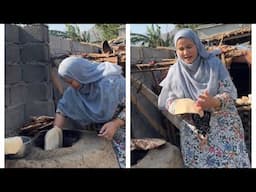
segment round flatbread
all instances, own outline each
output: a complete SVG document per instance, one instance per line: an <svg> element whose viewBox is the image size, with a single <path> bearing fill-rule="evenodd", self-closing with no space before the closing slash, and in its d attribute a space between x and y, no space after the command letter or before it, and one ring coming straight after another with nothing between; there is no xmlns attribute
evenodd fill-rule
<svg viewBox="0 0 256 192"><path fill-rule="evenodd" d="M23 143L22 138L18 136L13 137L5 138L5 155L11 154L15 154L19 152L19 151L22 147Z"/></svg>
<svg viewBox="0 0 256 192"><path fill-rule="evenodd" d="M175 115L189 113L195 113L200 115L201 118L204 114L203 111L198 109L196 106L196 102L193 100L189 98L181 98L183 99L178 99L174 100L172 104L170 106L168 110L170 113Z"/></svg>

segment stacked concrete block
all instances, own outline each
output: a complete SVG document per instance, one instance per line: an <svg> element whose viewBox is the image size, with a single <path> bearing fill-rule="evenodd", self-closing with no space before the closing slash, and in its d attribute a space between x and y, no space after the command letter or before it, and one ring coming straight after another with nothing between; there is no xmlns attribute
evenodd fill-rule
<svg viewBox="0 0 256 192"><path fill-rule="evenodd" d="M82 42L80 45L82 47L82 51L86 53L98 53L100 51L101 47L99 46L95 46L94 44L94 46L90 44L87 44Z"/></svg>
<svg viewBox="0 0 256 192"><path fill-rule="evenodd" d="M33 61L35 62L27 62L27 63L23 65L22 75L23 81L28 82L26 83L44 82L49 82L50 80L50 64L48 63L44 63L45 65L42 64L42 62L37 62Z"/></svg>
<svg viewBox="0 0 256 192"><path fill-rule="evenodd" d="M49 48L48 44L38 43L26 43L28 44L24 44L21 50L21 58L23 62L35 61L48 62L49 60Z"/></svg>
<svg viewBox="0 0 256 192"><path fill-rule="evenodd" d="M20 60L20 49L19 45L18 45L14 43L12 43L6 42L5 49L5 57L6 61L8 61L10 63L18 63Z"/></svg>
<svg viewBox="0 0 256 192"><path fill-rule="evenodd" d="M22 101L23 95L17 92L20 83L22 83L22 73L20 53L19 29L19 27L15 25L5 25L5 136L9 136L15 133L18 127L21 126L24 121L24 101ZM17 94L16 98L13 94Z"/></svg>
<svg viewBox="0 0 256 192"><path fill-rule="evenodd" d="M37 100L44 101L48 100L48 99L53 97L52 94L53 90L52 88L52 84L50 84L46 82L40 82L36 83L31 83L27 84L26 89L26 98L28 103L31 100Z"/></svg>
<svg viewBox="0 0 256 192"><path fill-rule="evenodd" d="M174 51L170 49L162 49L143 47L131 47L131 56L132 54L131 60L131 64L147 63L151 61L155 61L159 62L163 59L174 58Z"/></svg>
<svg viewBox="0 0 256 192"><path fill-rule="evenodd" d="M64 54L68 54L71 53L70 40L64 39L64 38L51 35L50 36L50 40L49 44L50 50L50 55L53 56L59 56Z"/></svg>
<svg viewBox="0 0 256 192"><path fill-rule="evenodd" d="M33 42L38 43L47 43L49 42L48 27L46 25L38 24L34 24L32 25L27 25L20 30L20 40L22 44L31 43Z"/></svg>
<svg viewBox="0 0 256 192"><path fill-rule="evenodd" d="M49 43L48 26L38 24L32 25L27 25L23 27L11 24L7 24L5 27L5 136L17 135L20 129L23 125L31 116L44 115L54 115L55 108L54 107L52 95L52 83L50 77L51 66L49 52Z"/></svg>
<svg viewBox="0 0 256 192"><path fill-rule="evenodd" d="M63 38L50 35L50 40L49 44L50 48L50 54L52 57L59 56L63 54L72 54L91 53L98 53L100 48L98 46L86 43L81 43L77 41L73 41L69 39L65 39Z"/></svg>
<svg viewBox="0 0 256 192"><path fill-rule="evenodd" d="M148 63L150 61L161 61L162 59L173 58L173 55L171 54L171 50L163 49L147 48L143 48L144 63Z"/></svg>
<svg viewBox="0 0 256 192"><path fill-rule="evenodd" d="M24 110L25 104L19 104L17 105L11 105L6 108L5 109L5 137L8 137L13 136L18 134L18 130L22 125L25 121Z"/></svg>
<svg viewBox="0 0 256 192"><path fill-rule="evenodd" d="M12 84L17 83L21 81L22 81L22 74L21 70L22 70L20 65L11 64L7 64L5 67L5 80L6 84Z"/></svg>
<svg viewBox="0 0 256 192"><path fill-rule="evenodd" d="M143 53L143 48L141 47L131 47L131 64L136 64L143 63L144 58Z"/></svg>
<svg viewBox="0 0 256 192"><path fill-rule="evenodd" d="M8 43L19 43L19 27L15 25L5 25L5 42Z"/></svg>
<svg viewBox="0 0 256 192"><path fill-rule="evenodd" d="M25 106L25 119L29 119L33 116L49 115L52 116L54 111L54 104L52 100L42 101L38 100L34 100L34 101L27 102Z"/></svg>

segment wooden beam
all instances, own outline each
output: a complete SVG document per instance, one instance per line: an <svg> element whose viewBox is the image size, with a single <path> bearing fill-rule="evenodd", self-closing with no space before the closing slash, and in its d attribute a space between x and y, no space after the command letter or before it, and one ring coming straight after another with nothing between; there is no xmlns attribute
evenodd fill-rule
<svg viewBox="0 0 256 192"><path fill-rule="evenodd" d="M165 129L161 126L159 122L157 122L155 118L150 115L149 114L147 110L146 111L145 106L143 106L140 102L136 102L136 98L135 96L131 94L131 99L133 104L135 105L139 112L143 114L143 115L147 120L150 125L160 133L160 135L161 135L166 138L167 137L167 133Z"/></svg>
<svg viewBox="0 0 256 192"><path fill-rule="evenodd" d="M131 84L143 95L156 107L158 107L158 96L152 91L144 85L141 81L137 80L131 76ZM180 128L180 124L182 120L181 117L176 115L177 116L170 114L167 110L165 111L161 111L164 116L173 124L179 129Z"/></svg>

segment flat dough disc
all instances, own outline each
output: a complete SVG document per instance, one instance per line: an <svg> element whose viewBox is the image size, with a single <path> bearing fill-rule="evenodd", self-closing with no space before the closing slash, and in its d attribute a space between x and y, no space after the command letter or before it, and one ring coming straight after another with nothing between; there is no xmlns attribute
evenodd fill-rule
<svg viewBox="0 0 256 192"><path fill-rule="evenodd" d="M172 102L175 102L170 106L168 111L172 114L176 115L181 114L190 113L194 113L199 114L202 118L203 114L203 111L199 111L196 107L195 101L189 98L184 98L180 99L176 99L175 101Z"/></svg>
<svg viewBox="0 0 256 192"><path fill-rule="evenodd" d="M48 131L47 132L44 139L45 139L45 143L44 148L46 150L50 150L62 147L63 143L63 136L62 129L58 128L59 127L55 127L53 128Z"/></svg>
<svg viewBox="0 0 256 192"><path fill-rule="evenodd" d="M10 154L14 154L18 153L18 152L21 148L23 144L22 138L18 136L14 136L16 137L5 138L5 155Z"/></svg>

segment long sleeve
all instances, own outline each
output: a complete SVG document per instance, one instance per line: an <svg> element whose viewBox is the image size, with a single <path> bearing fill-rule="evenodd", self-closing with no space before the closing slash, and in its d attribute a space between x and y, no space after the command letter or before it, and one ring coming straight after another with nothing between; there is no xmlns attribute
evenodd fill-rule
<svg viewBox="0 0 256 192"><path fill-rule="evenodd" d="M228 79L222 80L219 83L219 89L217 95L215 97L219 99L221 102L221 106L220 110L232 110L234 106L234 101L237 97L237 90L232 81L229 77Z"/></svg>
<svg viewBox="0 0 256 192"><path fill-rule="evenodd" d="M124 121L125 121L126 117L125 106L125 98L123 98L121 103L119 104L113 117L114 118L118 118Z"/></svg>

